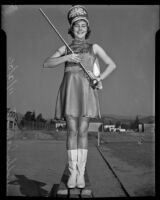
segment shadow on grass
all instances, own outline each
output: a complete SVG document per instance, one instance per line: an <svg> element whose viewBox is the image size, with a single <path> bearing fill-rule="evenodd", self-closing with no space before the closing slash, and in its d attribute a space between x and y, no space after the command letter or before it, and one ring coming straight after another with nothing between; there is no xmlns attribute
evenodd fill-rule
<svg viewBox="0 0 160 200"><path fill-rule="evenodd" d="M59 186L59 184L54 184L48 196L51 197L57 197L57 193Z"/></svg>
<svg viewBox="0 0 160 200"><path fill-rule="evenodd" d="M20 191L22 195L23 193L23 195L32 197L35 196L48 196L48 191L42 188L42 187L46 185L46 183L41 182L30 179L29 179L23 175L15 175L15 176L17 179L13 181L10 181L9 184L14 185L19 185L20 187Z"/></svg>

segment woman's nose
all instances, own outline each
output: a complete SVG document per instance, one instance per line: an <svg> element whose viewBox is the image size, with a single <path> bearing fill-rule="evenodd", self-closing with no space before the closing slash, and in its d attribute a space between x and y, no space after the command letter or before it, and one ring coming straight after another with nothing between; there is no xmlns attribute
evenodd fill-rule
<svg viewBox="0 0 160 200"><path fill-rule="evenodd" d="M85 28L84 26L79 26L80 31L81 30Z"/></svg>
<svg viewBox="0 0 160 200"><path fill-rule="evenodd" d="M79 30L82 30L82 28L83 27L79 26Z"/></svg>

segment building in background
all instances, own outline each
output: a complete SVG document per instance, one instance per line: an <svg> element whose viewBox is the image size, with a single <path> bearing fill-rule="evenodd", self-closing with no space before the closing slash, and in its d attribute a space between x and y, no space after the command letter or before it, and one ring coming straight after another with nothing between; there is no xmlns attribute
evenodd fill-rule
<svg viewBox="0 0 160 200"><path fill-rule="evenodd" d="M17 126L17 115L16 110L11 110L11 108L7 108L7 130L15 130L15 129Z"/></svg>
<svg viewBox="0 0 160 200"><path fill-rule="evenodd" d="M66 127L66 122L62 120L54 120L56 130L58 131L58 129L65 129Z"/></svg>
<svg viewBox="0 0 160 200"><path fill-rule="evenodd" d="M143 124L144 128L144 132L149 132L154 133L155 131L155 124L154 123L152 124Z"/></svg>
<svg viewBox="0 0 160 200"><path fill-rule="evenodd" d="M155 123L140 123L138 126L138 132L152 133L156 132L155 131Z"/></svg>

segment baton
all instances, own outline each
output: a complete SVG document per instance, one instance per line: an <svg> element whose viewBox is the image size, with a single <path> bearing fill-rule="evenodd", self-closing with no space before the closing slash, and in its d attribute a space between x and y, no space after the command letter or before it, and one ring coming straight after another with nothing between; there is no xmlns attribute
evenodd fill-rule
<svg viewBox="0 0 160 200"><path fill-rule="evenodd" d="M40 11L48 22L50 24L57 34L62 41L71 52L73 55L74 53L74 52L66 42L61 35L54 25L52 23L50 20L41 8L39 8ZM98 81L91 76L82 63L78 63L82 66L81 67L90 79L90 83L93 88L94 90L98 84Z"/></svg>

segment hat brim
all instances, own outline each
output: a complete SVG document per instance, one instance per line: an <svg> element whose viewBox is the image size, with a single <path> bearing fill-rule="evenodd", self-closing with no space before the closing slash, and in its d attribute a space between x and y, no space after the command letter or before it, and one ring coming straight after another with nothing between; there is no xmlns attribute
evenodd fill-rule
<svg viewBox="0 0 160 200"><path fill-rule="evenodd" d="M79 17L81 16L77 17L76 17L72 20L71 25L72 26L74 22L75 22L79 20L83 20L87 22L87 23L89 27L89 23L88 19L85 18L87 17L81 17L83 16Z"/></svg>

